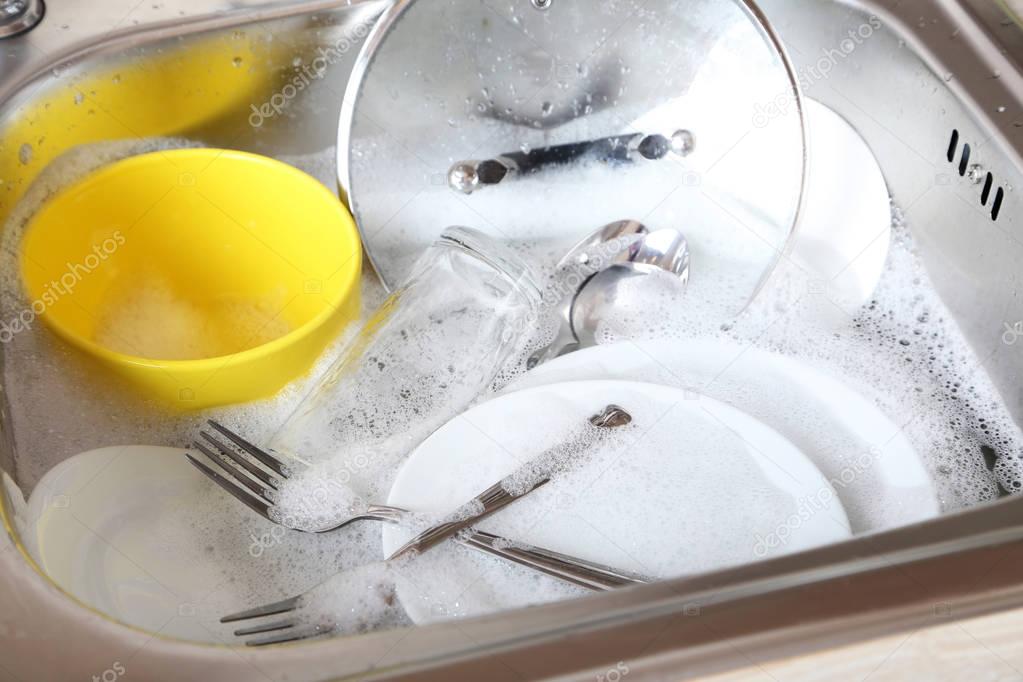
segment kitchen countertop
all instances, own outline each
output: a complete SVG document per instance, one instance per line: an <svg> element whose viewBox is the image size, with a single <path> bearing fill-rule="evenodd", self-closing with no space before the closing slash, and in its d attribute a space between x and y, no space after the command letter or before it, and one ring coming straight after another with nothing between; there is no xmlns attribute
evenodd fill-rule
<svg viewBox="0 0 1023 682"><path fill-rule="evenodd" d="M713 682L808 682L840 680L856 680L862 682L893 682L911 679L933 682L1003 682L1023 680L1023 610L1015 610L956 622L938 605L935 609L935 620L949 620L943 624L799 657L746 667L707 679Z"/></svg>

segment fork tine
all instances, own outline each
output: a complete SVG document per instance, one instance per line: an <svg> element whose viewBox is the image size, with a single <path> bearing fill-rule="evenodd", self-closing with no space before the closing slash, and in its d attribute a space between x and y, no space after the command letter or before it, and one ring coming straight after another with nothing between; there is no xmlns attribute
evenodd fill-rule
<svg viewBox="0 0 1023 682"><path fill-rule="evenodd" d="M289 474L288 467L280 460L274 457L264 450L256 446L239 435L213 420L206 420L211 427L230 440L239 447L283 478L288 478Z"/></svg>
<svg viewBox="0 0 1023 682"><path fill-rule="evenodd" d="M227 492L246 505L258 514L266 519L276 523L269 515L269 506L261 500L255 498L244 490L232 482L228 480L206 465L186 453L187 459L206 476Z"/></svg>
<svg viewBox="0 0 1023 682"><path fill-rule="evenodd" d="M265 633L292 628L297 625L297 621L289 619L290 620L275 621L265 624L239 629L234 631L234 636L244 636Z"/></svg>
<svg viewBox="0 0 1023 682"><path fill-rule="evenodd" d="M228 623L260 617L285 613L295 610L298 606L301 600L301 594L287 599L257 607L225 616L219 620L222 623Z"/></svg>
<svg viewBox="0 0 1023 682"><path fill-rule="evenodd" d="M247 488L256 496L268 504L273 504L272 495L270 490L261 486L232 465L224 458L219 456L199 441L194 441L193 446L230 476L234 482L242 484Z"/></svg>
<svg viewBox="0 0 1023 682"><path fill-rule="evenodd" d="M277 489L277 483L273 477L265 471L260 468L238 453L232 448L205 431L200 431L200 436L214 446L219 452L233 461L243 468L255 478L266 484L272 488Z"/></svg>
<svg viewBox="0 0 1023 682"><path fill-rule="evenodd" d="M256 647L295 641L309 639L333 633L336 628L332 623L327 625L321 625L309 626L302 628L294 628L287 630L280 634L260 639L249 640L245 642L246 646Z"/></svg>

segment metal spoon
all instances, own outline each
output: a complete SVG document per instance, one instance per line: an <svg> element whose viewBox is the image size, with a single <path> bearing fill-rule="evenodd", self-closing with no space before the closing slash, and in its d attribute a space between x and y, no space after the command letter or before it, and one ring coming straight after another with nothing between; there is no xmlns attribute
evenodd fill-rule
<svg viewBox="0 0 1023 682"><path fill-rule="evenodd" d="M590 264L592 257L591 253L602 245L611 244L619 240L623 241L649 233L648 228L640 222L633 220L621 220L605 225L574 245L560 261L557 265L557 269L564 269L574 265L585 265ZM637 240L627 249L623 247L613 254L613 259L622 262L629 259Z"/></svg>
<svg viewBox="0 0 1023 682"><path fill-rule="evenodd" d="M643 277L660 270L671 272L678 277L683 287L688 284L690 258L686 239L675 230L662 230L646 235L636 261L615 264L593 275L580 289L574 299L570 315L573 333L577 341L577 349L597 345L596 332L605 314L617 305L621 282L638 277Z"/></svg>
<svg viewBox="0 0 1023 682"><path fill-rule="evenodd" d="M643 224L633 220L623 220L607 224L573 246L557 265L559 271L575 266L588 266L593 258L591 253L602 245L634 236L647 234L648 230ZM554 340L546 346L536 351L527 361L527 368L531 369L542 363L576 349L578 345L571 327L570 314L572 303L580 288L576 288L564 295L553 310L559 324ZM635 243L613 256L611 263L629 261L639 251Z"/></svg>
<svg viewBox="0 0 1023 682"><path fill-rule="evenodd" d="M688 284L690 269L690 254L687 241L682 233L674 229L661 229L645 235L637 244L630 254L629 262L664 270L677 276L684 286Z"/></svg>

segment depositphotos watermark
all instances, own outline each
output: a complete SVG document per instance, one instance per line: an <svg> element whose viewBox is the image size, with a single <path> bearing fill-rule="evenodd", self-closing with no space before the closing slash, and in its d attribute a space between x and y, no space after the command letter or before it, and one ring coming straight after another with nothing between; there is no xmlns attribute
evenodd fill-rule
<svg viewBox="0 0 1023 682"><path fill-rule="evenodd" d="M850 56L884 25L877 16L871 16L867 21L848 31L846 37L839 41L838 46L822 49L820 58L796 72L795 76L801 90L805 91L812 85L820 81L827 80L835 67ZM788 115L795 103L795 93L791 90L780 93L767 103L758 103L754 105L753 124L755 128L765 128L772 120Z"/></svg>
<svg viewBox="0 0 1023 682"><path fill-rule="evenodd" d="M254 104L250 105L252 112L247 120L253 128L260 128L266 121L284 113L294 99L315 81L323 78L330 67L336 64L368 35L373 24L372 20L356 24L332 45L317 48L317 56L305 63L300 63L295 66L295 75L266 101L259 105Z"/></svg>
<svg viewBox="0 0 1023 682"><path fill-rule="evenodd" d="M86 255L81 263L67 262L65 272L57 279L51 280L37 299L9 320L0 322L0 344L7 344L18 334L31 328L36 318L41 315L63 297L72 294L76 286L88 275L97 269L125 243L126 239L121 230L115 230L111 236L92 247L92 253Z"/></svg>
<svg viewBox="0 0 1023 682"><path fill-rule="evenodd" d="M251 542L248 552L254 558L258 558L262 556L264 552L281 543L287 533L288 529L281 525L275 525L270 530L260 534L250 531L249 536Z"/></svg>
<svg viewBox="0 0 1023 682"><path fill-rule="evenodd" d="M753 551L756 558L763 558L773 549L783 546L787 543L793 532L817 514L826 509L837 494L837 490L844 489L857 480L860 475L870 470L882 453L879 448L874 447L858 456L856 460L829 481L830 485L819 489L812 495L803 497L798 500L797 510L765 536L757 535Z"/></svg>
<svg viewBox="0 0 1023 682"><path fill-rule="evenodd" d="M92 675L93 682L114 682L126 674L126 667L119 661L114 661L110 668L108 668L101 673Z"/></svg>
<svg viewBox="0 0 1023 682"><path fill-rule="evenodd" d="M1002 335L1002 342L1006 345L1010 346L1015 345L1020 338L1023 337L1023 321L1018 321L1014 323L1004 323L1004 328L1005 330Z"/></svg>
<svg viewBox="0 0 1023 682"><path fill-rule="evenodd" d="M615 666L596 676L596 682L619 682L629 674L630 670L627 664L620 660Z"/></svg>

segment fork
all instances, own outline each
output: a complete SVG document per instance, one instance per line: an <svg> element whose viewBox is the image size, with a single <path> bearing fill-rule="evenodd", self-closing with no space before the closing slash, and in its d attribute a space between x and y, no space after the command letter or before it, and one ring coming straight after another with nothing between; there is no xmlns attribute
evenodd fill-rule
<svg viewBox="0 0 1023 682"><path fill-rule="evenodd" d="M458 543L528 567L536 571L588 589L603 590L650 581L643 577L616 570L611 567L533 546L512 542L491 534L471 530L455 535L470 525L462 520L439 525L421 534L397 551L395 556L424 551L450 536ZM227 473L230 479L186 453L188 460L220 487L268 520L279 524L279 514L273 513L273 497L281 481L204 430L201 435L216 451L196 440L194 446ZM209 420L209 425L234 445L283 479L291 478L292 470L284 462L215 421ZM333 526L308 533L325 533L343 528L356 521L366 519L401 522L413 515L405 509L383 505L368 505L364 511ZM238 636L284 630L292 632L256 641L252 645L269 644L325 634L326 630L303 633L295 630L296 622L285 622L235 631ZM303 598L299 596L223 617L223 624L274 615L296 609ZM617 427L629 423L632 417L622 408L610 404L604 411L590 418L590 424L599 427ZM516 498L505 494L498 483L483 494L503 505ZM533 489L545 484L545 480L535 484Z"/></svg>
<svg viewBox="0 0 1023 682"><path fill-rule="evenodd" d="M207 420L208 425L265 468L262 468L208 432L200 430L200 435L210 446L196 439L192 445L225 473L227 477L185 452L188 461L219 486L265 519L281 526L283 516L276 507L274 500L282 479L289 479L293 472L288 464L214 420ZM374 520L395 523L412 521L413 512L393 506L370 504L361 512L330 526L314 530L294 528L302 532L325 533L335 531L360 520ZM609 405L588 420L596 428L615 428L629 424L633 418L626 410L616 405Z"/></svg>
<svg viewBox="0 0 1023 682"><path fill-rule="evenodd" d="M453 538L458 543L528 567L548 575L593 591L606 591L626 586L650 583L651 578L522 543L511 543L495 535L475 530L469 536ZM264 646L331 635L337 632L337 622L328 619L315 624L301 625L302 613L317 587L306 592L286 599L225 616L219 621L226 624L288 614L283 620L275 620L235 630L234 636L267 635L246 640L245 646Z"/></svg>

